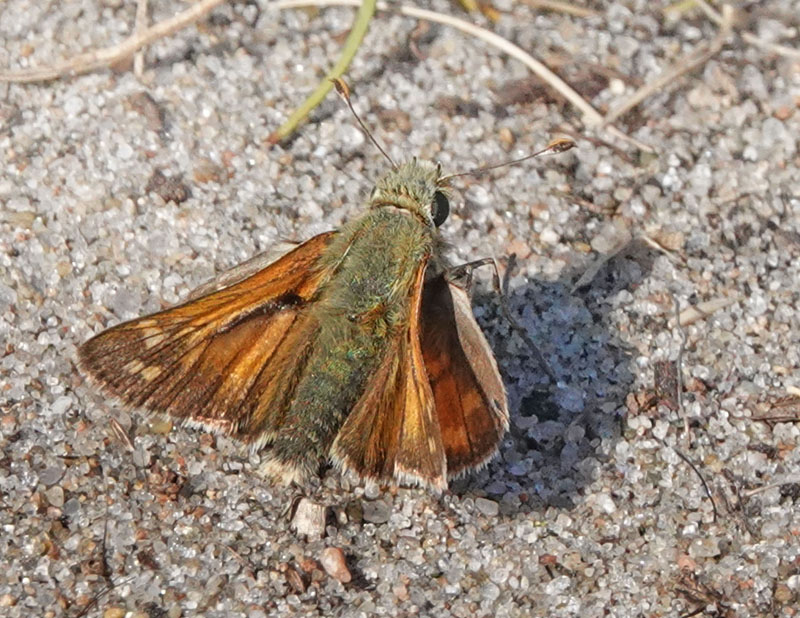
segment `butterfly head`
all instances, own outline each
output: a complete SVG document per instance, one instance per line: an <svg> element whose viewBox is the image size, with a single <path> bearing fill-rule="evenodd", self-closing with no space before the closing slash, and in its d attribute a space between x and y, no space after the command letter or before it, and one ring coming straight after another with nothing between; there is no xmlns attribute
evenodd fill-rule
<svg viewBox="0 0 800 618"><path fill-rule="evenodd" d="M370 204L371 208L384 207L392 207L408 211L420 218L431 227L439 227L446 219L449 213L449 201L450 195L448 184L442 174L440 165L426 161L419 161L415 158L394 169L378 181L371 195Z"/></svg>

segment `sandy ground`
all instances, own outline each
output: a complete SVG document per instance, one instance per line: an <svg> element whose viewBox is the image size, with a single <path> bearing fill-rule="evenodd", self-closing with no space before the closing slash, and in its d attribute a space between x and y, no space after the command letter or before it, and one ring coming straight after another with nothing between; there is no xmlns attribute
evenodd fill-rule
<svg viewBox="0 0 800 618"><path fill-rule="evenodd" d="M126 66L42 84L0 85L0 564L0 614L7 616L582 616L794 616L800 599L800 178L797 143L800 132L800 5L794 0L750 3L736 26L767 44L794 47L794 56L731 34L713 57L649 97L615 124L653 153L587 127L580 114L517 61L452 28L380 13L347 74L356 106L393 157L434 159L452 173L523 155L566 133L577 137L577 150L462 180L443 231L455 263L490 255L509 265L508 307L542 350L558 381L553 385L500 312L486 273L480 274L474 310L496 354L509 394L512 426L491 466L456 483L441 497L419 489L366 487L329 469L304 489L275 487L257 473L262 458L230 440L122 410L91 391L75 368L76 346L101 329L177 302L201 282L283 239L302 240L357 216L369 191L389 165L365 139L341 102L331 95L290 143L270 149L265 140L320 79L337 55L355 11L349 8L277 11L266 2L236 3L149 48L140 79ZM715 39L718 27L698 10L667 17L654 2L592 3L596 16L578 17L502 0L497 24L473 17L545 62L602 113ZM79 0L55 3L8 0L0 6L0 66L16 70L122 41L134 24L134 2ZM151 1L153 19L165 19L188 6L174 0ZM294 530L300 514L324 513L309 535ZM427 8L464 17L456 5L437 0ZM675 397L678 366L684 391Z"/></svg>

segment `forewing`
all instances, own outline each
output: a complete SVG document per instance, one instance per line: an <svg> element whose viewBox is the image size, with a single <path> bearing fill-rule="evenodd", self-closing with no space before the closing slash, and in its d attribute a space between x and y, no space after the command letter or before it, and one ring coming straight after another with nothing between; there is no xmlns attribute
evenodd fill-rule
<svg viewBox="0 0 800 618"><path fill-rule="evenodd" d="M450 478L484 465L494 454L508 426L508 415L506 394L492 351L473 315L468 292L441 275L426 282L422 302L422 353L433 396Z"/></svg>
<svg viewBox="0 0 800 618"><path fill-rule="evenodd" d="M377 370L370 379L364 393L343 424L331 448L331 458L337 467L352 470L360 477L380 481L397 481L403 483L414 483L437 490L445 490L447 477L446 464L433 397L425 370L420 343L419 320L422 284L426 264L422 263L419 269L408 299L411 306L409 323L388 348Z"/></svg>
<svg viewBox="0 0 800 618"><path fill-rule="evenodd" d="M263 414L279 393L273 383L277 373L290 379L302 366L309 334L314 329L303 309L329 275L317 267L320 257L335 235L330 232L312 238L254 274L220 290L158 313L121 324L103 332L83 344L78 351L80 366L103 390L125 404L171 415L191 424L197 424L250 441L262 438L252 434L254 414ZM258 422L261 433L270 431L263 422Z"/></svg>
<svg viewBox="0 0 800 618"><path fill-rule="evenodd" d="M297 248L301 243L286 241L280 241L271 246L268 250L256 255L241 263L217 275L191 291L187 297L187 302L231 286L260 271L275 262L281 257Z"/></svg>

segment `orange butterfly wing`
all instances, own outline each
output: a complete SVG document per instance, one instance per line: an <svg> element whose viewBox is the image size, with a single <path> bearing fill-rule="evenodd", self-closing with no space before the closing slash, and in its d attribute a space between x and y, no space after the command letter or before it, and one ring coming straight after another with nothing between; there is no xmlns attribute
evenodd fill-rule
<svg viewBox="0 0 800 618"><path fill-rule="evenodd" d="M223 289L155 314L123 323L99 334L82 345L78 351L80 366L103 390L126 404L174 416L189 424L195 424L249 441L267 441L282 406L275 404L286 397L294 375L301 370L304 359L304 344L315 327L302 310L325 281L330 273L317 267L320 258L337 233L329 232L312 238L254 274ZM284 380L283 389L276 383L280 377Z"/></svg>
<svg viewBox="0 0 800 618"><path fill-rule="evenodd" d="M407 331L396 338L394 345L387 350L377 370L370 379L361 398L350 413L338 433L330 451L334 465L345 470L350 469L362 477L380 481L395 480L404 483L413 483L439 490L446 488L446 465L434 400L425 370L420 342L420 322L421 292L426 263L421 263L409 299L412 309Z"/></svg>
<svg viewBox="0 0 800 618"><path fill-rule="evenodd" d="M473 315L469 296L465 290L441 275L426 282L422 302L422 353L435 404L437 418L447 462L448 478L461 475L469 470L482 467L494 454L508 426L507 398L494 356Z"/></svg>

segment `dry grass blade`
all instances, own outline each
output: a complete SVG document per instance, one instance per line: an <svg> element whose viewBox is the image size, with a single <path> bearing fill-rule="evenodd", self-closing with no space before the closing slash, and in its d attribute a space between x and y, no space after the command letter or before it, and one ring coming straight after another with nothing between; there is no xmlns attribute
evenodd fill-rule
<svg viewBox="0 0 800 618"><path fill-rule="evenodd" d="M146 30L148 18L148 0L137 0L137 6L135 24L135 33L138 34ZM133 70L134 74L137 78L141 79L144 71L144 54L142 49L139 49L134 56Z"/></svg>
<svg viewBox="0 0 800 618"><path fill-rule="evenodd" d="M268 143L275 144L287 138L323 100L333 86L334 81L342 76L357 52L372 20L375 10L376 0L361 0L359 9L347 39L342 47L339 59L315 89L278 129L269 136Z"/></svg>
<svg viewBox="0 0 800 618"><path fill-rule="evenodd" d="M597 275L608 263L629 250L635 240L634 238L627 238L609 252L602 255L591 264L587 268L570 289L570 294L573 294L582 288L587 286L594 280Z"/></svg>
<svg viewBox="0 0 800 618"><path fill-rule="evenodd" d="M377 9L383 11L396 11L406 16L447 25L485 42L522 63L581 112L585 124L590 127L602 128L614 137L647 152L654 152L653 148L634 139L606 122L602 115L598 112L571 87L542 63L513 43L486 29L452 16L408 5L393 6L384 2L378 2ZM360 6L359 0L279 0L269 6L277 9L298 8L311 6L316 7L339 6Z"/></svg>
<svg viewBox="0 0 800 618"><path fill-rule="evenodd" d="M737 297L721 297L712 299L687 308L680 312L678 319L679 326L688 326L700 320L711 316L716 312L734 304L740 299Z"/></svg>
<svg viewBox="0 0 800 618"><path fill-rule="evenodd" d="M800 422L800 393L792 393L789 387L789 394L785 396L766 402L757 406L757 412L749 417L734 417L748 420L772 423L784 422L788 423L795 422Z"/></svg>
<svg viewBox="0 0 800 618"><path fill-rule="evenodd" d="M644 242L656 250L667 256L669 258L674 261L678 261L683 259L672 250L667 248L660 242L647 234L643 234L638 237Z"/></svg>
<svg viewBox="0 0 800 618"><path fill-rule="evenodd" d="M124 41L117 45L81 54L70 59L50 66L33 68L19 71L0 71L0 82L30 83L48 81L62 77L83 74L101 68L105 68L129 58L139 50L153 42L187 26L201 18L226 0L201 0L189 8L173 17L141 31L137 31Z"/></svg>
<svg viewBox="0 0 800 618"><path fill-rule="evenodd" d="M673 296L673 301L676 320L676 327L680 335L680 344L676 361L677 398L678 411L683 420L684 430L684 437L688 442L691 438L691 431L687 415L683 403L683 366L682 368L683 356L687 341L687 337L685 332L681 325L680 318L680 303L677 297ZM716 506L715 508L715 519L716 517Z"/></svg>
<svg viewBox="0 0 800 618"><path fill-rule="evenodd" d="M70 75L77 75L113 65L129 58L141 49L158 39L169 35L200 19L226 0L200 0L197 4L173 17L144 30L137 31L120 44L82 54L54 65L23 70L0 72L0 81L20 83L42 82ZM654 152L653 148L627 135L615 127L564 81L543 64L513 43L484 28L451 16L403 4L396 8L386 3L377 3L377 9L386 11L397 10L403 15L450 26L482 40L526 65L530 70L580 111L587 126L605 130L612 136L647 152ZM268 5L277 10L306 7L345 6L363 6L361 0L279 0Z"/></svg>
<svg viewBox="0 0 800 618"><path fill-rule="evenodd" d="M800 50L798 49L766 41L749 32L738 32L739 36L747 43L773 53L790 58L800 59ZM704 0L695 0L694 3L713 21L718 25L722 26L724 22L724 12L722 15L715 10ZM728 7L724 5L723 10Z"/></svg>
<svg viewBox="0 0 800 618"><path fill-rule="evenodd" d="M721 49L732 30L733 20L733 10L726 6L723 14L724 18L720 30L717 35L709 44L694 51L678 61L674 65L653 81L640 88L624 102L605 115L605 122L612 123L652 95L663 90L673 84L682 76L705 64L711 58L717 54Z"/></svg>
<svg viewBox="0 0 800 618"><path fill-rule="evenodd" d="M793 474L786 474L781 480L762 486L748 490L741 491L741 493L744 497L749 498L755 495L769 490L774 488L778 488L783 486L800 484L800 473Z"/></svg>
<svg viewBox="0 0 800 618"><path fill-rule="evenodd" d="M116 588L128 584L136 578L134 577L129 577L117 583L110 583L93 596L86 605L79 609L79 611L75 614L73 618L82 618L88 615L90 611L96 607L101 599Z"/></svg>
<svg viewBox="0 0 800 618"><path fill-rule="evenodd" d="M133 452L135 449L134 445L130 437L125 430L117 420L112 417L109 420L110 429L115 438L123 444L129 452Z"/></svg>
<svg viewBox="0 0 800 618"><path fill-rule="evenodd" d="M700 480L709 499L712 506L713 516L713 522L716 523L718 516L717 506L710 488L707 482L696 465L692 462L690 458L677 448L672 447L673 451L693 470ZM661 442L666 446L666 442L662 441Z"/></svg>
<svg viewBox="0 0 800 618"><path fill-rule="evenodd" d="M693 603L700 604L700 607L688 613L681 614L679 618L688 618L705 613L708 605L716 605L720 613L714 614L723 617L731 616L727 612L728 607L724 600L724 595L699 580L697 574L689 573L683 575L677 585L675 591L684 596Z"/></svg>
<svg viewBox="0 0 800 618"><path fill-rule="evenodd" d="M748 420L757 421L768 423L787 423L800 422L800 414L796 415L772 415L760 417L731 417L734 418L747 418Z"/></svg>

